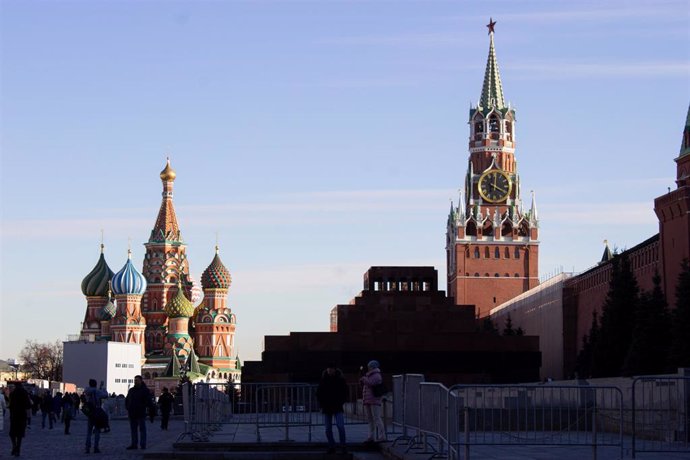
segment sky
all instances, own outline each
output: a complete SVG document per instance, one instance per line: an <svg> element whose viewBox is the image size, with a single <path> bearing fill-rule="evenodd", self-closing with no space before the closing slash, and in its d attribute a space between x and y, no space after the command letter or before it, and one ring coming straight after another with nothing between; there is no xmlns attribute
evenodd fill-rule
<svg viewBox="0 0 690 460"><path fill-rule="evenodd" d="M516 109L516 154L524 201L534 189L540 220L540 276L544 279L561 271L582 272L600 260L605 238L613 248L629 249L659 231L652 200L674 186L675 164L690 99L690 3L686 1L286 1L63 1L1 0L0 5L0 359L15 358L27 340L50 342L78 333L87 307L80 282L96 263L103 229L107 263L116 272L125 264L129 240L138 269L160 205L162 188L159 176L168 155L177 174L174 202L192 273L198 279L213 257L215 243L234 280L227 299L237 318L236 343L242 361L260 359L264 336L300 331L328 331L331 307L348 302L362 290L362 275L373 265L432 265L439 271L439 286L445 289L445 226L451 198L455 203L467 169L469 108L480 96L489 43L485 25L494 18L496 50L505 97Z"/></svg>

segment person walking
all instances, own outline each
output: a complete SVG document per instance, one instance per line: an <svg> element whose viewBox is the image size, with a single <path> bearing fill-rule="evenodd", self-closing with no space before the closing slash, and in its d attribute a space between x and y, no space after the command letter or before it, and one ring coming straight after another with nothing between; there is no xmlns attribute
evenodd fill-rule
<svg viewBox="0 0 690 460"><path fill-rule="evenodd" d="M90 454L92 433L94 438L94 453L100 453L99 444L101 431L99 427L96 426L96 420L95 413L96 409L101 407L101 400L108 397L108 393L103 388L97 388L97 381L94 379L89 379L89 387L84 390L84 405L89 407L87 417L87 435L85 445L85 453Z"/></svg>
<svg viewBox="0 0 690 460"><path fill-rule="evenodd" d="M24 388L21 382L17 382L9 397L10 417L10 426L9 435L11 439L12 447L11 455L19 457L20 453L22 440L26 433L27 421L32 405L32 401L27 392Z"/></svg>
<svg viewBox="0 0 690 460"><path fill-rule="evenodd" d="M377 396L374 391L374 387L383 383L379 362L375 360L371 360L367 365L367 369L364 373L359 382L363 385L363 403L365 412L369 425L369 434L366 443L386 441L385 429L382 418L382 405L381 396Z"/></svg>
<svg viewBox="0 0 690 460"><path fill-rule="evenodd" d="M74 417L74 413L76 410L74 406L74 401L72 395L66 392L61 401L62 405L62 419L64 426L64 434L69 436L70 430L71 422Z"/></svg>
<svg viewBox="0 0 690 460"><path fill-rule="evenodd" d="M347 400L348 394L348 390L346 382L342 372L335 364L329 364L322 374L317 390L317 400L322 410L324 417L325 431L329 446L327 453L331 454L335 453L335 442L333 434L333 422L334 418L338 430L340 446L342 454L346 454L347 450L346 445L346 435L344 423L344 414L343 405Z"/></svg>
<svg viewBox="0 0 690 460"><path fill-rule="evenodd" d="M53 398L50 393L50 390L45 390L42 396L40 401L40 405L42 420L42 429L45 429L46 425L46 417L49 421L49 429L53 429L54 416L53 407Z"/></svg>
<svg viewBox="0 0 690 460"><path fill-rule="evenodd" d="M168 430L168 425L170 414L172 410L174 402L174 398L166 386L162 389L162 393L159 397L158 401L158 405L160 409L161 415L161 430Z"/></svg>
<svg viewBox="0 0 690 460"><path fill-rule="evenodd" d="M146 419L147 411L151 409L152 404L152 396L142 377L138 374L134 379L134 386L130 388L125 399L125 405L128 412L131 434L131 443L126 449L130 450L140 448L145 450L147 441L146 426Z"/></svg>

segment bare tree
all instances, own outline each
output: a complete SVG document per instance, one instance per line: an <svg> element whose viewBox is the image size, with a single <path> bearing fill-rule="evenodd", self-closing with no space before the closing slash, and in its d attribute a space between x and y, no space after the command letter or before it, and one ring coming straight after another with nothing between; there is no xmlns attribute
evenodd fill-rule
<svg viewBox="0 0 690 460"><path fill-rule="evenodd" d="M57 341L53 343L40 343L33 341L27 340L24 348L20 351L19 356L23 372L29 374L32 378L58 381L62 381L63 359L63 346L61 342Z"/></svg>

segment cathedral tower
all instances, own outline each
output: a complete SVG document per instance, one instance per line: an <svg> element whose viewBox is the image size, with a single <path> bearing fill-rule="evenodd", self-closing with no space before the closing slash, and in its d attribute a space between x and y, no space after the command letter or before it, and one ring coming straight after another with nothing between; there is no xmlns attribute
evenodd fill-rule
<svg viewBox="0 0 690 460"><path fill-rule="evenodd" d="M447 223L446 243L448 292L458 305L476 305L478 317L488 316L490 309L538 285L538 219L535 197L532 193L530 210L523 208L520 182L515 155L515 110L505 100L494 45L494 22L489 22L489 51L480 99L476 106L470 108L469 117L470 132L468 164L464 187L457 208L452 205Z"/></svg>
<svg viewBox="0 0 690 460"><path fill-rule="evenodd" d="M95 339L101 336L101 312L104 307L109 301L110 297L109 292L109 283L114 274L105 261L104 252L104 244L100 245L100 256L95 267L86 276L83 280L81 286L82 293L86 296L87 304L87 308L84 320L82 324L81 336L86 339L92 338Z"/></svg>
<svg viewBox="0 0 690 460"><path fill-rule="evenodd" d="M169 356L173 354L183 362L190 356L193 348L192 339L189 334L189 318L194 314L194 306L185 296L181 283L178 280L177 290L176 294L166 305L164 310L168 317L168 326L164 350L166 355Z"/></svg>
<svg viewBox="0 0 690 460"><path fill-rule="evenodd" d="M224 379L230 378L235 382L239 377L238 361L235 356L234 341L236 318L227 304L227 296L231 281L231 275L220 259L218 246L216 246L216 253L211 263L202 274L201 281L204 292L203 302L198 309L195 316L195 348L201 362L218 369Z"/></svg>
<svg viewBox="0 0 690 460"><path fill-rule="evenodd" d="M123 268L112 277L112 290L115 295L117 306L117 311L110 324L111 341L141 344L143 360L145 349L145 341L144 332L146 328L146 320L142 314L141 307L142 298L147 286L146 280L135 268L131 259L131 250L128 250L128 259Z"/></svg>
<svg viewBox="0 0 690 460"><path fill-rule="evenodd" d="M143 266L143 274L146 279L148 287L141 303L147 326L146 333L147 352L163 352L166 335L165 328L168 318L164 310L167 303L176 292L176 287L179 281L189 296L192 286L188 278L189 270L186 252L186 247L181 236L173 204L173 185L177 174L172 168L168 158L166 166L160 174L163 187L161 206L155 224L148 241L145 245L146 251Z"/></svg>
<svg viewBox="0 0 690 460"><path fill-rule="evenodd" d="M679 154L675 159L676 165L676 189L655 199L655 212L659 221L660 244L661 250L660 256L661 260L663 289L669 304L674 305L675 290L681 270L681 261L686 258L690 258L690 108L689 106Z"/></svg>

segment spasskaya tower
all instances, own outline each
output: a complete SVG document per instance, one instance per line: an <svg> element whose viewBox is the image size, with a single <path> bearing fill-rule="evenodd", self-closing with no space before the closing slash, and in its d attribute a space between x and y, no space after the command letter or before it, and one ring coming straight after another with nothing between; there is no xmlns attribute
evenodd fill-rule
<svg viewBox="0 0 690 460"><path fill-rule="evenodd" d="M489 24L489 52L480 99L476 106L470 109L469 118L470 131L468 164L464 187L461 191L458 206L452 204L447 223L446 239L448 292L458 305L475 304L479 318L488 316L491 309L538 285L538 219L535 199L532 193L529 211L524 207L521 196L521 184L515 154L515 109L505 102L494 46L494 31L495 23L492 19Z"/></svg>

